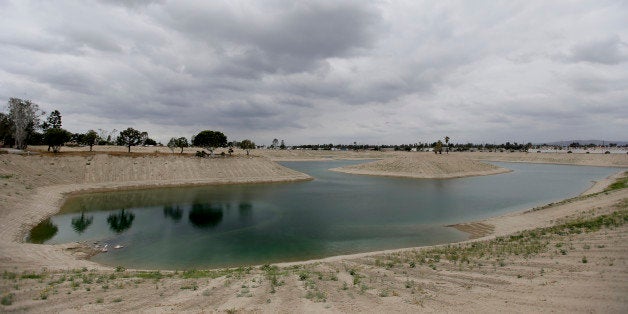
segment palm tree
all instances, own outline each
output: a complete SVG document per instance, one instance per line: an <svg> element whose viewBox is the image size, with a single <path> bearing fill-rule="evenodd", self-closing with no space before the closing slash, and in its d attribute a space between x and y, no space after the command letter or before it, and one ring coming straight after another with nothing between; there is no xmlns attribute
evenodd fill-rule
<svg viewBox="0 0 628 314"><path fill-rule="evenodd" d="M445 136L445 142L447 146L446 152L448 155L449 149L449 145L448 145L450 138L447 136Z"/></svg>

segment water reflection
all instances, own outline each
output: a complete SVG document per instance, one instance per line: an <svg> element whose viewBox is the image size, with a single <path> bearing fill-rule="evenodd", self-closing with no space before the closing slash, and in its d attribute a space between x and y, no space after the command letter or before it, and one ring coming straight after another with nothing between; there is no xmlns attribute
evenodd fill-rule
<svg viewBox="0 0 628 314"><path fill-rule="evenodd" d="M191 223L194 227L203 228L211 228L216 226L222 221L223 217L223 205L221 204L218 205L209 203L194 203L188 217Z"/></svg>
<svg viewBox="0 0 628 314"><path fill-rule="evenodd" d="M93 216L86 217L84 212L82 212L80 216L81 217L76 217L72 218L71 223L74 230L79 234L81 234L92 224L93 220Z"/></svg>
<svg viewBox="0 0 628 314"><path fill-rule="evenodd" d="M240 218L250 218L252 215L252 204L247 202L244 202L239 204L239 212Z"/></svg>
<svg viewBox="0 0 628 314"><path fill-rule="evenodd" d="M29 238L30 242L34 243L41 244L50 239L56 235L58 231L58 227L51 222L50 217L40 223L36 226L30 231Z"/></svg>
<svg viewBox="0 0 628 314"><path fill-rule="evenodd" d="M164 206L163 211L164 217L170 218L177 222L180 221L183 215L183 211L177 204L176 208L171 205L168 205Z"/></svg>
<svg viewBox="0 0 628 314"><path fill-rule="evenodd" d="M108 215L107 221L109 224L111 230L117 233L121 233L130 228L132 224L135 217L134 213L129 212L125 212L125 209L122 209L119 213L115 214Z"/></svg>

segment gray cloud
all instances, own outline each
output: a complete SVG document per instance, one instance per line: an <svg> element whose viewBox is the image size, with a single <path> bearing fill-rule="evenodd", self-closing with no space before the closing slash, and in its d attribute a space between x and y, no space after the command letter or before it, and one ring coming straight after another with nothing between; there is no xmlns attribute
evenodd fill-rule
<svg viewBox="0 0 628 314"><path fill-rule="evenodd" d="M570 59L577 62L581 61L611 65L619 64L628 60L628 44L621 42L619 36L610 36L612 37L590 41L578 44L572 48L572 55Z"/></svg>
<svg viewBox="0 0 628 314"><path fill-rule="evenodd" d="M89 128L120 129L136 125L164 142L171 136L187 136L204 129L221 129L232 139L251 138L261 144L282 136L289 143L333 142L406 143L433 141L448 134L456 142L479 141L550 141L575 137L618 139L625 131L628 96L627 11L625 4L612 1L595 1L564 4L541 1L519 1L478 3L327 1L206 2L190 1L107 1L57 2L0 1L0 98L19 97L32 99L47 110L59 109L64 116L64 125L73 131L84 131Z"/></svg>

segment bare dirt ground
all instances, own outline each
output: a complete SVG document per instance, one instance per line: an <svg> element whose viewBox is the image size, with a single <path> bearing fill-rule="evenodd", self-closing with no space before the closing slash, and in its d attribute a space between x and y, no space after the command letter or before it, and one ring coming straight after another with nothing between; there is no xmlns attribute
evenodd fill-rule
<svg viewBox="0 0 628 314"><path fill-rule="evenodd" d="M0 311L55 312L354 312L587 312L628 313L628 245L627 236L628 188L603 191L615 178L601 182L592 194L534 209L465 224L477 227L476 240L459 244L334 257L318 261L216 270L196 270L176 272L142 272L104 267L83 259L72 244L59 246L20 243L29 227L58 211L66 193L89 189L107 189L161 185L223 183L309 179L304 175L280 166L267 160L344 158L359 159L360 153L323 155L318 153L293 156L274 152L261 158L194 159L163 156L147 150L131 158L95 154L58 157L0 155L0 288ZM541 156L535 162L607 165L626 167L626 163L616 156L599 155L603 159L572 159L571 153L549 159ZM404 156L397 153L382 153L376 152L364 159ZM532 154L521 154L518 158L508 157L509 161L529 162ZM499 156L476 155L472 159L497 160Z"/></svg>

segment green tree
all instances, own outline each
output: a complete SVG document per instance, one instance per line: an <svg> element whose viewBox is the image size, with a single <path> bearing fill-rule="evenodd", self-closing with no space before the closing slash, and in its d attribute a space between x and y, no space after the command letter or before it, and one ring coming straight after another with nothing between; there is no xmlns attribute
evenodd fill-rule
<svg viewBox="0 0 628 314"><path fill-rule="evenodd" d="M446 149L447 155L449 151L449 142L450 138L447 136L445 136L445 137Z"/></svg>
<svg viewBox="0 0 628 314"><path fill-rule="evenodd" d="M52 149L54 153L58 153L60 151L60 147L64 145L70 138L72 134L66 130L61 128L50 128L45 131L44 136L44 142Z"/></svg>
<svg viewBox="0 0 628 314"><path fill-rule="evenodd" d="M144 145L152 146L156 146L157 144L157 142L153 139L147 137L143 142Z"/></svg>
<svg viewBox="0 0 628 314"><path fill-rule="evenodd" d="M209 150L211 155L213 156L213 152L216 148L221 147L225 147L227 144L227 138L222 132L209 130L205 130L200 132L195 136L193 137L192 141L192 145L197 147L201 147Z"/></svg>
<svg viewBox="0 0 628 314"><path fill-rule="evenodd" d="M256 146L255 143L248 139L246 139L239 143L239 146L240 148L245 150L248 156L251 149L255 149Z"/></svg>
<svg viewBox="0 0 628 314"><path fill-rule="evenodd" d="M443 143L439 140L436 144L434 148L434 153L437 154L442 154L442 151Z"/></svg>
<svg viewBox="0 0 628 314"><path fill-rule="evenodd" d="M286 148L286 144L285 146L284 140L281 140L281 142L280 146L279 146L281 150L287 149Z"/></svg>
<svg viewBox="0 0 628 314"><path fill-rule="evenodd" d="M120 133L117 139L117 144L119 145L123 145L127 147L128 147L128 152L130 153L131 146L135 146L141 143L143 139L143 133L130 127L125 130L120 132Z"/></svg>
<svg viewBox="0 0 628 314"><path fill-rule="evenodd" d="M99 135L94 130L90 130L86 133L85 133L82 139L82 144L87 145L90 147L90 152L92 151L93 147L97 142L99 139Z"/></svg>

